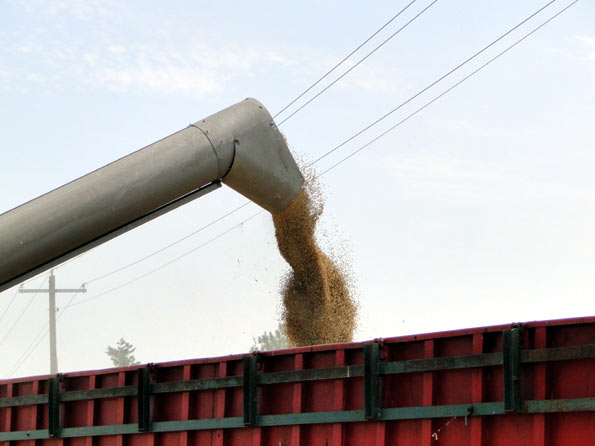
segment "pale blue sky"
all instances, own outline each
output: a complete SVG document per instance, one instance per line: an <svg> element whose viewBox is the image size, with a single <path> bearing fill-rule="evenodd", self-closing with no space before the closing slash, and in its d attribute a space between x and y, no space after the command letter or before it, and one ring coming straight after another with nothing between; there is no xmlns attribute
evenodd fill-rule
<svg viewBox="0 0 595 446"><path fill-rule="evenodd" d="M519 321L593 315L595 311L595 150L595 4L582 0L553 22L398 129L322 177L327 201L320 236L350 256L362 312L356 340ZM0 111L3 162L0 180L0 213L203 118L248 96L257 98L274 114L409 2L215 2L65 1L3 1L0 22ZM60 371L107 367L105 347L123 337L137 346L137 358L149 362L245 352L256 335L277 325L280 279L287 268L276 249L270 216L263 213L215 242L133 284L65 312L58 325ZM312 161L430 83L548 2L440 0L404 31L300 113L281 126L294 152ZM225 214L245 200L226 187L99 248L57 270L57 286L74 287L153 252ZM409 114L570 2L559 0L525 26L399 112L318 164L321 172ZM254 204L222 222L129 269L89 285L88 298L122 284L198 246L258 211ZM47 296L39 295L0 347L3 360L0 376L6 376L47 321ZM45 373L48 369L47 337L16 372L16 376ZM355 56L357 60L431 2L420 0ZM19 295L0 325L0 341L29 301L31 295ZM0 312L7 306L17 288L0 293ZM65 306L71 296L60 295L59 306ZM26 284L38 287L45 275Z"/></svg>

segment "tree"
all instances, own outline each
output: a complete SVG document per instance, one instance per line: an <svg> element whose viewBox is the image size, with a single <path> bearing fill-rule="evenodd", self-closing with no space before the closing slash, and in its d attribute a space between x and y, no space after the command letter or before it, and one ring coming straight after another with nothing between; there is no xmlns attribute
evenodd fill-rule
<svg viewBox="0 0 595 446"><path fill-rule="evenodd" d="M127 342L121 337L118 342L116 347L108 346L106 350L106 353L110 358L114 365L114 366L119 367L141 364L138 362L133 354L136 349L133 345Z"/></svg>
<svg viewBox="0 0 595 446"><path fill-rule="evenodd" d="M282 325L279 325L277 329L273 332L270 331L268 332L265 331L262 335L255 339L253 339L254 345L250 349L251 352L258 351L268 351L282 349L290 347L289 341L284 328Z"/></svg>

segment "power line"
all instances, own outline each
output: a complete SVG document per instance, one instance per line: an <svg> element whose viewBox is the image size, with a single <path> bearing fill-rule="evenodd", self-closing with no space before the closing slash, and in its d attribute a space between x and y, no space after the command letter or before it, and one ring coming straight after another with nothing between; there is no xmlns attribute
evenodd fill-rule
<svg viewBox="0 0 595 446"><path fill-rule="evenodd" d="M411 6L417 0L413 0L396 14L363 42L329 70L321 77L312 84L295 98L288 104L273 116L273 119L277 117L305 95L307 93L333 72L359 50L397 18Z"/></svg>
<svg viewBox="0 0 595 446"><path fill-rule="evenodd" d="M251 202L247 201L242 205L193 232L135 261L85 282L87 284L100 280L129 268L181 242L211 226L248 205ZM389 41L404 29L434 4L439 0L435 0L380 44L334 81L280 123L277 125L280 125L286 121L331 87ZM416 0L413 0L395 15L373 34L336 65L296 98L289 104L275 115L275 118L304 95L325 78L374 37L410 7ZM59 265L56 269L65 265L70 262L87 253L87 251Z"/></svg>
<svg viewBox="0 0 595 446"><path fill-rule="evenodd" d="M35 276L29 278L22 282L20 285L24 285L30 283L35 280L36 280L40 277L46 272L44 271L41 272ZM78 255L78 256L68 260L53 269L55 270L59 267L60 267L71 261L76 259L81 256L85 254L86 252ZM6 292L15 287L17 286L15 285L11 287L1 292L0 291L0 295L1 295ZM18 287L17 289L17 293L16 291L15 296L18 294ZM14 297L10 300L14 299Z"/></svg>
<svg viewBox="0 0 595 446"><path fill-rule="evenodd" d="M579 1L575 0L557 13L525 35L514 43L499 53L475 70L453 85L436 97L422 106L406 117L370 141L351 153L347 156L324 171L319 175L321 176L338 166L353 156L366 148L387 134L394 130L414 116L444 96L474 75L509 51L560 15Z"/></svg>
<svg viewBox="0 0 595 446"><path fill-rule="evenodd" d="M478 68L433 99L422 106L402 120L338 162L321 173L320 176L325 174L356 154L372 144L435 102L496 60L560 15L573 5L579 1L576 0L567 6L531 31ZM117 290L129 284L141 279L190 254L232 231L263 212L262 210L247 219L219 234L201 245L154 269L123 284L92 297L81 301L71 306L82 304ZM550 2L547 6L554 2Z"/></svg>
<svg viewBox="0 0 595 446"><path fill-rule="evenodd" d="M486 46L449 71L397 106L359 131L336 146L312 162L310 165L315 164L365 132L385 119L437 84L450 75L471 61L528 21L546 8L553 4L556 0L552 0L536 11Z"/></svg>
<svg viewBox="0 0 595 446"><path fill-rule="evenodd" d="M38 293L35 293L17 318L8 332L0 343L2 345L14 329L29 307L31 306L34 299ZM49 323L47 323L34 338L33 342L25 349L17 361L15 365L18 364L21 359L38 339L39 336L47 329L45 335L38 341L33 350L35 350L43 338L49 333L49 328L48 330ZM2 321L14 301L21 290L17 289L9 304L0 318L0 322ZM22 364L12 368L8 375L10 378ZM85 253L83 253L58 266L54 270L79 257ZM21 284L21 288L25 284L29 283L38 277L34 277L28 280L27 280ZM51 273L48 273L45 278L39 286L42 287L45 283ZM30 353L22 362L26 361L30 355Z"/></svg>
<svg viewBox="0 0 595 446"><path fill-rule="evenodd" d="M250 220L263 213L265 211L261 210L247 218L238 224L233 226L198 246L157 267L120 285L94 296L83 300L69 306L76 306L98 298L122 288L143 278L154 273L175 262L189 255L198 250L222 237L228 233L241 226Z"/></svg>
<svg viewBox="0 0 595 446"><path fill-rule="evenodd" d="M12 377L15 372L24 364L31 355L37 348L41 342L49 332L48 324L40 330L31 343L23 352L19 358L15 363L8 373L8 378Z"/></svg>
<svg viewBox="0 0 595 446"><path fill-rule="evenodd" d="M396 107L361 130L327 152L308 165L313 165L354 139L392 114L469 62L540 12L558 0L551 0L551 1L494 41L454 68ZM247 201L242 205L193 232L135 261L85 282L87 284L100 280L129 268L183 241L217 223L225 218L241 209L251 202ZM280 123L279 125L286 121L320 95L395 36L439 0L435 0L421 11L408 22L379 45L333 82ZM387 22L378 30L334 67L294 100L287 106L275 115L276 117L306 93L370 40L414 3L415 0L407 5ZM61 264L57 268L61 267L87 253L82 254Z"/></svg>
<svg viewBox="0 0 595 446"><path fill-rule="evenodd" d="M543 23L519 40L473 72L402 120L398 123L349 155L321 173L321 176L325 174L390 132L442 97L494 61L513 48L563 12L579 0L577 0ZM90 298L81 301L73 305L78 305L97 298L117 290L145 277L182 258L194 252L235 229L262 212L259 212L195 248L142 275L104 292ZM448 75L457 70L523 24L557 0L552 0L547 4L478 52L461 64L423 90L425 91ZM310 164L310 166L316 163L371 127L387 117L403 105L402 104L354 135L344 142L334 148ZM410 102L415 97L419 96L420 92L406 102Z"/></svg>
<svg viewBox="0 0 595 446"><path fill-rule="evenodd" d="M578 2L578 0L575 0L557 13L512 44L482 65L436 97L422 106L402 120L350 154L321 173L321 176L327 173L389 133L426 108L444 96L509 51L518 45ZM264 211L260 211L247 219L223 232L204 243L160 266L119 286L88 299L81 301L76 304L72 304L77 295L75 293L58 318L59 319L69 307L87 302L117 290L149 275L190 254L225 235L263 212ZM30 349L28 353L25 357L21 356L9 373L9 377L13 375L31 355L37 348L49 331L48 329L43 336L38 340L37 339L45 329L42 329L25 352ZM0 344L5 340L31 303L33 299L33 297L13 326ZM553 1L544 7L549 6ZM222 216L219 220L226 217Z"/></svg>
<svg viewBox="0 0 595 446"><path fill-rule="evenodd" d="M10 308L14 302L16 298L16 297L19 293L18 288L15 293L11 299L8 305L0 317L0 322L2 321Z"/></svg>
<svg viewBox="0 0 595 446"><path fill-rule="evenodd" d="M378 140L439 99L508 51L566 10L579 0L577 0L568 6L505 50L463 79L398 123L326 170L320 175L323 175ZM547 7L557 0L552 0L547 4L494 41L421 91L353 136L320 157L311 164L316 163L345 144L375 125L424 92L492 46ZM76 305L92 300L117 290L145 277L186 256L228 233L262 212L260 212L243 221L239 225L234 226L199 246L146 273L107 291L77 303ZM175 242L165 247L126 266L112 272L91 280L86 283L104 278L140 262L184 240L207 227L212 225L248 204L245 204L194 232Z"/></svg>
<svg viewBox="0 0 595 446"><path fill-rule="evenodd" d="M336 79L315 95L303 104L288 116L276 125L280 126L316 99L363 62L370 56L387 43L409 25L436 3L439 0L434 0L404 25L391 35L375 48L342 74Z"/></svg>
<svg viewBox="0 0 595 446"><path fill-rule="evenodd" d="M79 254L74 257L73 257L54 267L53 266L54 271L55 271L70 263L71 262L76 260L92 251L98 247L94 247L90 249Z"/></svg>
<svg viewBox="0 0 595 446"><path fill-rule="evenodd" d="M31 298L22 311L16 319L11 327L6 334L2 339L0 342L0 346L3 345L6 340L12 332L26 312L32 304L34 300L38 293L35 293ZM48 278L50 274L49 272L44 279L40 286L43 286Z"/></svg>
<svg viewBox="0 0 595 446"><path fill-rule="evenodd" d="M50 373L53 374L58 373L58 358L57 345L56 314L57 310L56 303L56 295L59 293L86 293L87 289L83 287L75 289L69 288L56 288L56 279L53 268L50 272L49 281L49 287L46 289L25 289L21 287L19 290L20 293L32 293L36 295L39 293L48 293L49 305L50 349Z"/></svg>
<svg viewBox="0 0 595 446"><path fill-rule="evenodd" d="M417 0L413 0L403 8L363 42L346 56L338 63L276 114L273 118L275 118L292 105L323 80L372 39L409 8ZM179 243L209 227L241 209L250 203L249 200L242 205L234 209L228 213L193 232L170 244L153 252L150 254L122 267L97 277L96 277L84 283L88 284L97 281L122 271L143 261ZM62 267L71 262L88 253L90 251L86 251L73 258L68 260L54 268L55 270ZM400 29L379 46L375 48L373 52L377 50L400 31ZM373 53L369 53L366 58L371 54ZM349 71L356 67L354 66ZM362 59L358 64L364 60Z"/></svg>
<svg viewBox="0 0 595 446"><path fill-rule="evenodd" d="M251 202L247 201L242 205L236 208L219 218L174 242L126 265L85 282L87 284L100 280L129 268L185 240L209 227L241 209ZM275 118L292 105L335 70L373 38L409 8L417 0L413 0L397 13L375 32L315 82L281 110L272 118ZM333 85L390 40L411 23L431 6L439 0L434 0L434 2L425 8L412 19L389 37L342 75L299 109L279 124L280 125L284 122ZM78 256L63 263L58 267L61 267L75 259L87 253L83 253Z"/></svg>
<svg viewBox="0 0 595 446"><path fill-rule="evenodd" d="M133 262L85 282L86 285L105 278L122 271L143 261L183 241L221 221L227 217L240 210L252 202L246 201L245 203L239 206L220 217L212 221L198 229L175 241Z"/></svg>
<svg viewBox="0 0 595 446"><path fill-rule="evenodd" d="M10 370L7 377L11 377L27 360L49 333L49 323L47 323L38 333L34 339L19 358ZM65 311L70 307L72 303L79 293L74 293L70 300L62 310L62 312L58 315L57 320L60 320Z"/></svg>
<svg viewBox="0 0 595 446"><path fill-rule="evenodd" d="M79 293L75 293L71 298L67 304L65 305L57 319L59 320L67 309L72 306L72 303Z"/></svg>

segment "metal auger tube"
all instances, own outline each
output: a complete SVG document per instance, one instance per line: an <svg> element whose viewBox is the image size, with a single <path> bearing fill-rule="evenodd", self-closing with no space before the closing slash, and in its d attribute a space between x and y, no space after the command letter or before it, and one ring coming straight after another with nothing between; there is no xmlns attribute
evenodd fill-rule
<svg viewBox="0 0 595 446"><path fill-rule="evenodd" d="M222 182L272 213L281 212L296 197L303 183L303 178L288 148L283 136L276 127L268 111L255 99L247 99L209 117L190 125L184 129L26 203L0 215L0 292L54 266L219 187Z"/></svg>

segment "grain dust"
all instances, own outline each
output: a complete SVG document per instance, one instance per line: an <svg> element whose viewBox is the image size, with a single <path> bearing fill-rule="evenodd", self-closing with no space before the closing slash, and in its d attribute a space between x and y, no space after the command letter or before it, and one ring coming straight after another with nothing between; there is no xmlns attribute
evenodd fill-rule
<svg viewBox="0 0 595 446"><path fill-rule="evenodd" d="M318 221L324 207L324 202L318 183L313 174L309 174L305 185L297 197L285 211L273 215L276 238L280 252L292 269L282 280L282 322L285 326L290 343L295 346L301 346L345 342L351 341L356 324L357 306L351 292L350 280L345 259L334 259L322 250L316 240L315 232Z"/></svg>

